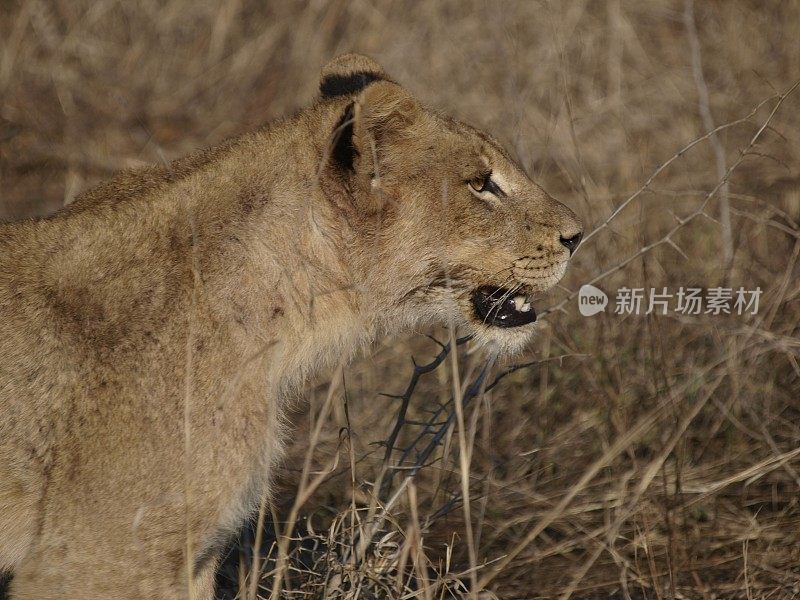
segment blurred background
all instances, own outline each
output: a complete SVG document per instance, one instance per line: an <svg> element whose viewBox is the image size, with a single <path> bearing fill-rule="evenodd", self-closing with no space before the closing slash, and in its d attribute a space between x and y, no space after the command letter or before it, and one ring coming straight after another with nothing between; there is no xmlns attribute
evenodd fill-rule
<svg viewBox="0 0 800 600"><path fill-rule="evenodd" d="M366 52L425 103L493 133L544 188L579 214L591 235L576 255L561 287L540 302L540 332L528 354L484 372L485 357L465 344L430 368L404 400L381 395L403 395L417 364L430 362L442 348L420 333L379 343L370 356L329 374L307 392L312 402L294 415L297 434L281 478L277 505L263 509L261 534L251 525L220 570L220 597L249 597L254 543L261 547L260 596L269 597L278 551L291 554L280 594L287 598L437 598L462 597L537 598L795 598L800 596L800 271L800 90L800 2L775 0L591 2L460 0L412 1L4 0L0 5L0 221L48 215L119 169L175 159L313 103L321 67L339 52ZM757 315L614 315L613 294L618 288L711 287L762 289ZM582 317L575 293L587 281L613 296L606 313ZM460 436L452 393L456 376L466 407ZM421 332L447 343L448 331Z"/></svg>

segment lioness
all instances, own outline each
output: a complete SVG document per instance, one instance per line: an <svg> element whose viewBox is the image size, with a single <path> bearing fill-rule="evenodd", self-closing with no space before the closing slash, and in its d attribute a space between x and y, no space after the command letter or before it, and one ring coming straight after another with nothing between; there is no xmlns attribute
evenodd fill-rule
<svg viewBox="0 0 800 600"><path fill-rule="evenodd" d="M516 352L531 338L536 314L531 301L560 280L582 233L576 216L534 183L489 135L426 109L369 58L345 54L324 67L318 101L295 116L169 164L128 171L87 192L52 218L0 225L0 570L14 571L10 594L14 600L59 598L212 598L215 568L222 548L270 489L270 476L287 432L284 412L288 397L320 366L350 356L378 335L433 322L458 324L495 353Z"/></svg>

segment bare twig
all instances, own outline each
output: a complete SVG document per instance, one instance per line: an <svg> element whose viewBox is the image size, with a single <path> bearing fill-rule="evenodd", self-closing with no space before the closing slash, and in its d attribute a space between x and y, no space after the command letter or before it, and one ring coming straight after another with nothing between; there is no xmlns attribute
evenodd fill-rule
<svg viewBox="0 0 800 600"><path fill-rule="evenodd" d="M700 44L695 21L693 0L685 0L684 7L684 22L691 52L692 70L698 93L698 104L704 128L710 132L709 140L715 155L717 174L717 179L724 182L720 190L720 221L722 230L723 268L730 268L733 257L733 242L730 209L729 190L729 184L725 176L726 168L725 151L717 135L711 110L708 90L703 73Z"/></svg>

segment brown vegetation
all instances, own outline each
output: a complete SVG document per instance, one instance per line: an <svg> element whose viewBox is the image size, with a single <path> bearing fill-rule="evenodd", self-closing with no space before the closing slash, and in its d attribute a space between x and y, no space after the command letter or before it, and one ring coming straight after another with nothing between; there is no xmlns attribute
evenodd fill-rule
<svg viewBox="0 0 800 600"><path fill-rule="evenodd" d="M471 585L489 589L502 598L790 598L800 596L800 265L800 89L800 5L792 2L492 2L274 2L18 0L0 9L0 220L51 212L121 167L173 159L296 109L314 96L319 69L332 55L349 50L371 54L418 97L495 133L543 187L577 211L590 231L559 290L536 307L562 307L541 318L541 335L521 364L485 393L470 388L486 361L466 343L419 379L394 444L413 451L387 453L380 442L389 438L404 400L378 394L402 395L413 370L409 355L423 365L441 349L426 338L387 341L361 362L330 374L330 385L308 391L312 404L297 415L298 432L282 483L281 503L260 516L274 525L258 541L278 544L263 572L261 595L283 588L282 597L448 597ZM579 315L574 292L592 280L609 294L622 287L730 287L763 290L758 315ZM484 376L485 389L511 365L493 365ZM470 525L464 519L463 489L468 488ZM288 524L302 543L285 542ZM431 334L447 343L447 330Z"/></svg>

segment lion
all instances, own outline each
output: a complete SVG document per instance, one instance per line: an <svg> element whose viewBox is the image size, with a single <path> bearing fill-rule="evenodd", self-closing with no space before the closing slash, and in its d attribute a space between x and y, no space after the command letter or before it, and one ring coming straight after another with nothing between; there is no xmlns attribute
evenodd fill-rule
<svg viewBox="0 0 800 600"><path fill-rule="evenodd" d="M535 299L560 281L583 230L575 214L543 191L490 135L426 108L368 57L344 54L324 67L316 102L293 116L169 164L127 171L85 193L51 217L0 225L0 564L0 569L13 572L10 595L14 600L80 598L213 598L214 573L224 546L272 489L271 477L288 433L285 410L304 382L326 365L351 357L376 338L430 323L448 324L469 333L491 353L512 354L531 341L536 321Z"/></svg>

